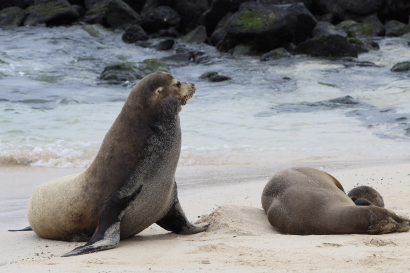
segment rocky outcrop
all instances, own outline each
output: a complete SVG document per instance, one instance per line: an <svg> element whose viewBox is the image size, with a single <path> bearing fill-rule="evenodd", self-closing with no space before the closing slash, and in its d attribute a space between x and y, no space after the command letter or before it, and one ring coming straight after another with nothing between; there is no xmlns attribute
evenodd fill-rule
<svg viewBox="0 0 410 273"><path fill-rule="evenodd" d="M134 82L154 72L161 71L169 72L169 67L164 63L158 60L154 59L147 59L140 63L130 62L121 63L105 67L104 71L100 74L100 80L106 81L112 84L120 84L127 81L130 82Z"/></svg>
<svg viewBox="0 0 410 273"><path fill-rule="evenodd" d="M312 36L315 37L325 35L332 35L336 34L345 37L347 37L347 34L342 29L338 28L331 24L327 22L318 22L312 32Z"/></svg>
<svg viewBox="0 0 410 273"><path fill-rule="evenodd" d="M207 0L174 0L174 8L181 18L181 22L180 27L184 33L192 30L196 28L198 20L205 11L209 8Z"/></svg>
<svg viewBox="0 0 410 273"><path fill-rule="evenodd" d="M410 33L410 26L400 22L392 20L387 23L386 22L385 28L386 26L386 31L385 36L390 37L397 37L403 35L407 33Z"/></svg>
<svg viewBox="0 0 410 273"><path fill-rule="evenodd" d="M391 68L392 73L393 72L405 72L410 71L410 62L401 62L396 64Z"/></svg>
<svg viewBox="0 0 410 273"><path fill-rule="evenodd" d="M325 35L313 38L306 41L297 46L293 53L294 54L305 54L316 57L338 58L345 57L358 57L357 54L356 48L352 45L343 37L339 35Z"/></svg>
<svg viewBox="0 0 410 273"><path fill-rule="evenodd" d="M227 23L234 13L230 12L224 16L219 22L215 30L212 34L210 40L212 44L216 46L224 37L227 33Z"/></svg>
<svg viewBox="0 0 410 273"><path fill-rule="evenodd" d="M296 28L293 34L293 43L297 45L302 42L309 38L311 34L317 23L316 19L305 6L303 3L299 3L291 5L287 9L287 13L291 16L295 16L297 20Z"/></svg>
<svg viewBox="0 0 410 273"><path fill-rule="evenodd" d="M0 10L2 10L9 7L18 7L22 9L25 9L31 5L33 5L33 0L1 0L0 3Z"/></svg>
<svg viewBox="0 0 410 273"><path fill-rule="evenodd" d="M103 0L92 5L89 8L86 12L84 16L84 22L88 23L89 24L99 24L107 26L107 21L106 14L107 10L108 2L107 0Z"/></svg>
<svg viewBox="0 0 410 273"><path fill-rule="evenodd" d="M146 0L123 0L126 4L130 6L133 10L139 13L141 12L146 2Z"/></svg>
<svg viewBox="0 0 410 273"><path fill-rule="evenodd" d="M203 14L199 20L199 23L205 26L207 30L209 35L214 32L218 24L224 16L231 12L237 12L242 3L250 1L248 0L213 0L209 9Z"/></svg>
<svg viewBox="0 0 410 273"><path fill-rule="evenodd" d="M162 29L167 29L171 27L178 27L181 19L179 15L176 11L171 8L167 6L160 6L152 10L144 13L143 13L141 17L140 24L143 29L148 32L155 32Z"/></svg>
<svg viewBox="0 0 410 273"><path fill-rule="evenodd" d="M140 15L136 12L127 4L120 0L110 0L107 6L106 17L107 23L110 27L115 28L123 28L128 26L133 23L140 21Z"/></svg>
<svg viewBox="0 0 410 273"><path fill-rule="evenodd" d="M337 20L350 20L361 21L370 15L377 13L382 7L384 0L315 0L315 6L319 14L325 14L330 13L334 15Z"/></svg>
<svg viewBox="0 0 410 273"><path fill-rule="evenodd" d="M232 48L238 44L246 41L247 43L251 45L258 51L269 51L279 47L284 44L292 42L297 23L297 19L296 16L292 16L287 12L287 7L275 5L265 5L252 2L247 2L242 4L238 12L233 15L227 24L227 33L222 42L226 45L226 48Z"/></svg>
<svg viewBox="0 0 410 273"><path fill-rule="evenodd" d="M362 53L366 53L370 51L369 50L364 42L358 38L352 37L354 38L348 38L347 40L350 44L354 45L358 54Z"/></svg>
<svg viewBox="0 0 410 273"><path fill-rule="evenodd" d="M198 26L198 27L189 33L185 36L181 38L181 42L188 43L201 43L206 41L207 40L207 36L205 27L203 26Z"/></svg>
<svg viewBox="0 0 410 273"><path fill-rule="evenodd" d="M283 58L288 58L292 56L290 53L283 48L280 48L273 50L265 54L260 57L260 61L264 61L277 60Z"/></svg>
<svg viewBox="0 0 410 273"><path fill-rule="evenodd" d="M122 40L127 43L134 43L138 41L144 41L148 39L148 36L139 24L134 24L127 28L122 36Z"/></svg>
<svg viewBox="0 0 410 273"><path fill-rule="evenodd" d="M27 15L27 13L22 9L18 7L10 7L4 9L0 11L0 27L16 27L21 26L23 22Z"/></svg>
<svg viewBox="0 0 410 273"><path fill-rule="evenodd" d="M25 10L29 14L24 21L24 26L43 24L50 25L48 26L69 24L79 19L79 15L77 11L65 0L53 0L48 2L35 5L30 7Z"/></svg>
<svg viewBox="0 0 410 273"><path fill-rule="evenodd" d="M373 15L364 20L361 24L354 25L349 28L349 34L354 37L369 37L384 36L385 32L385 28L384 26L378 18L377 16Z"/></svg>
<svg viewBox="0 0 410 273"><path fill-rule="evenodd" d="M410 1L406 0L387 0L389 10L396 14L408 17L410 14Z"/></svg>
<svg viewBox="0 0 410 273"><path fill-rule="evenodd" d="M207 81L214 82L220 82L230 80L231 78L227 76L221 75L218 74L220 73L213 71L209 71L204 73L198 78L200 79L209 80Z"/></svg>
<svg viewBox="0 0 410 273"><path fill-rule="evenodd" d="M314 0L259 0L260 3L267 4L283 5L284 4L292 4L303 3L307 9L312 10L313 6Z"/></svg>

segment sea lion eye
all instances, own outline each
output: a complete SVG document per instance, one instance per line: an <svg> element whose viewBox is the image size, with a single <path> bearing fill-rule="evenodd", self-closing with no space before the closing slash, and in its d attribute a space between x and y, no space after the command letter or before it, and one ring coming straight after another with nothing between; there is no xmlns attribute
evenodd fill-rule
<svg viewBox="0 0 410 273"><path fill-rule="evenodd" d="M176 84L176 85L179 89L181 87L181 83L178 81Z"/></svg>
<svg viewBox="0 0 410 273"><path fill-rule="evenodd" d="M157 91L159 94L162 92L162 88L158 88Z"/></svg>

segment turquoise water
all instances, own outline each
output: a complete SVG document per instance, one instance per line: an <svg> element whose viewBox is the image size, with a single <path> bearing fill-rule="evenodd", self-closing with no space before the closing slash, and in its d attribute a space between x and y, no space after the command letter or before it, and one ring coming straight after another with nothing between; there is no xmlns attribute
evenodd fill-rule
<svg viewBox="0 0 410 273"><path fill-rule="evenodd" d="M405 38L377 40L382 49L361 55L359 59L373 62L381 67L349 67L337 62L300 56L278 61L260 62L257 57L235 56L220 53L206 45L185 45L196 50L202 50L213 57L210 63L171 67L171 72L177 79L194 83L197 88L197 95L180 112L183 137L180 165L207 165L268 164L331 160L366 160L376 158L409 158L410 146L410 73L391 73L390 68L397 62L410 60L410 49ZM97 79L105 66L126 61L138 62L148 58L158 58L171 55L173 51L163 52L123 43L120 32L112 32L100 27L96 28L104 38L94 38L79 26L50 28L38 27L25 27L12 30L0 30L0 164L57 167L63 168L86 167L92 162L107 131L118 114L134 83L111 85L102 83ZM303 102L315 102L328 100L348 95L371 106L337 107L304 107ZM211 83L197 79L202 73L212 70L233 78L229 82Z"/></svg>

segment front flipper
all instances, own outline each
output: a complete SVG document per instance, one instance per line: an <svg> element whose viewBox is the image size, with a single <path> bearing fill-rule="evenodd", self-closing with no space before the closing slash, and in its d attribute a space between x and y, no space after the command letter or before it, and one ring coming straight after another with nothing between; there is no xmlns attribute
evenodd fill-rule
<svg viewBox="0 0 410 273"><path fill-rule="evenodd" d="M11 232L22 231L32 231L32 230L31 226L28 226L22 229L16 230L7 230Z"/></svg>
<svg viewBox="0 0 410 273"><path fill-rule="evenodd" d="M209 226L209 224L202 226L197 226L191 223L186 217L179 202L178 198L176 198L176 201L166 215L160 220L156 223L163 228L169 231L172 231L178 234L193 234L205 231Z"/></svg>
<svg viewBox="0 0 410 273"><path fill-rule="evenodd" d="M61 257L65 257L84 254L109 249L114 247L119 244L120 238L120 222L125 210L128 206L131 201L133 201L142 188L142 186L140 186L137 191L133 194L129 196L120 198L116 192L113 197L111 197L103 211L100 219L99 224L92 238L83 246L78 247L71 251L61 256Z"/></svg>

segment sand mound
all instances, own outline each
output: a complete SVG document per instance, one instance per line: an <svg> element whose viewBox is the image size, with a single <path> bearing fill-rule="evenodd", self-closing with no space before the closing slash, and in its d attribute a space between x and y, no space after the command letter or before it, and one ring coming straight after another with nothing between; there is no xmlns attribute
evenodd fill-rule
<svg viewBox="0 0 410 273"><path fill-rule="evenodd" d="M203 215L199 221L195 224L207 223L211 224L206 233L211 234L227 234L247 236L255 236L263 234L270 234L277 233L269 223L263 210L253 207L229 205L225 205L217 208L209 215Z"/></svg>

